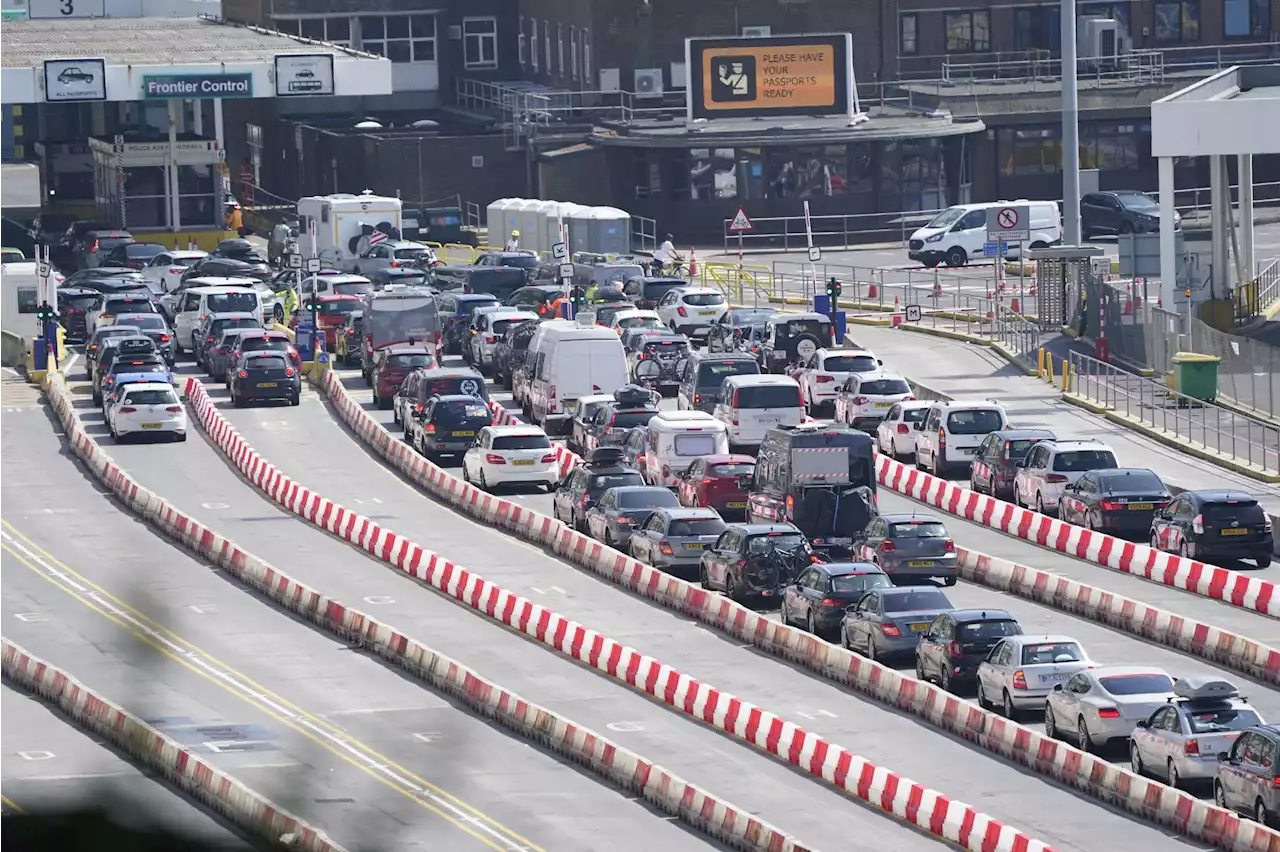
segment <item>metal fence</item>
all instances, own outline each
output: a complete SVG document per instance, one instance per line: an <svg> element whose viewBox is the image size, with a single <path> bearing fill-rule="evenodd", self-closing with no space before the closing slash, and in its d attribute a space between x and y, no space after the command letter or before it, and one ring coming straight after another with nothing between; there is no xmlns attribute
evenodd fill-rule
<svg viewBox="0 0 1280 852"><path fill-rule="evenodd" d="M1073 352L1068 357L1070 375L1068 391L1093 403L1190 446L1232 458L1268 474L1280 474L1280 427L1246 417L1232 411L1172 390L1162 383L1132 374L1110 364Z"/></svg>
<svg viewBox="0 0 1280 852"><path fill-rule="evenodd" d="M1220 357L1219 374L1219 390L1223 396L1243 407L1253 409L1261 416L1274 417L1280 405L1280 349L1250 338L1224 333L1195 318L1190 321L1189 351Z"/></svg>

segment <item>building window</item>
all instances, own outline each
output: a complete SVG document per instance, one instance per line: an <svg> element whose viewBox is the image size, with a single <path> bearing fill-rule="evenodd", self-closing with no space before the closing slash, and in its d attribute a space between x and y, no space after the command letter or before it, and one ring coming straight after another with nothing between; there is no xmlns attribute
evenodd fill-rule
<svg viewBox="0 0 1280 852"><path fill-rule="evenodd" d="M583 80L588 84L588 88L595 88L595 84L592 78L591 57L589 39L589 31L585 28L581 30L582 46Z"/></svg>
<svg viewBox="0 0 1280 852"><path fill-rule="evenodd" d="M276 28L282 32L318 41L330 42L336 45L347 47L351 45L351 18L347 15L331 17L285 18L275 18Z"/></svg>
<svg viewBox="0 0 1280 852"><path fill-rule="evenodd" d="M518 61L521 68L525 68L527 63L527 37L525 31L525 20L523 16L520 16L518 30Z"/></svg>
<svg viewBox="0 0 1280 852"><path fill-rule="evenodd" d="M695 200L730 199L738 197L737 174L735 152L733 148L718 148L714 149L691 149L688 164L690 198Z"/></svg>
<svg viewBox="0 0 1280 852"><path fill-rule="evenodd" d="M494 17L463 18L463 40L464 68L469 69L492 69L498 67L497 52L497 23Z"/></svg>
<svg viewBox="0 0 1280 852"><path fill-rule="evenodd" d="M551 27L549 21L544 20L543 24L544 40L544 53L546 73L549 77L552 72L552 44Z"/></svg>
<svg viewBox="0 0 1280 852"><path fill-rule="evenodd" d="M1061 141L1059 128L1043 127L1019 129L1003 129L998 132L998 148L1002 174L1008 176L1024 176L1054 174L1059 172L1061 167Z"/></svg>
<svg viewBox="0 0 1280 852"><path fill-rule="evenodd" d="M531 68L536 73L539 69L539 53L538 32L537 19L531 17L530 22L529 51Z"/></svg>
<svg viewBox="0 0 1280 852"><path fill-rule="evenodd" d="M570 74L573 80L578 80L578 46L577 27L570 25L569 30L570 66Z"/></svg>
<svg viewBox="0 0 1280 852"><path fill-rule="evenodd" d="M663 195L663 166L666 153L666 149L652 149L640 150L636 152L636 186L635 191L637 199L655 195Z"/></svg>
<svg viewBox="0 0 1280 852"><path fill-rule="evenodd" d="M1140 136L1144 133L1149 136L1150 125L1118 124L1107 122L1083 122L1080 128L1080 155L1082 168L1106 171L1128 172L1138 168L1140 156Z"/></svg>
<svg viewBox="0 0 1280 852"><path fill-rule="evenodd" d="M394 63L427 62L436 60L436 21L434 15L415 14L411 15L360 16L361 49L388 58Z"/></svg>
<svg viewBox="0 0 1280 852"><path fill-rule="evenodd" d="M958 11L945 13L946 43L946 51L950 53L985 52L990 50L990 24L988 11Z"/></svg>
<svg viewBox="0 0 1280 852"><path fill-rule="evenodd" d="M899 55L916 55L918 51L918 41L917 36L918 18L917 14L901 14L899 18Z"/></svg>
<svg viewBox="0 0 1280 852"><path fill-rule="evenodd" d="M1131 32L1129 24L1130 19L1129 8L1130 3L1123 2L1119 3L1081 3L1078 7L1078 18L1093 17L1116 20L1127 34Z"/></svg>
<svg viewBox="0 0 1280 852"><path fill-rule="evenodd" d="M562 77L565 75L566 66L565 59L565 49L562 24L557 24L556 31L558 67L557 76Z"/></svg>
<svg viewBox="0 0 1280 852"><path fill-rule="evenodd" d="M1015 9L1015 49L1021 51L1031 51L1035 50L1058 51L1061 43L1061 18L1060 9L1055 6L1035 6Z"/></svg>
<svg viewBox="0 0 1280 852"><path fill-rule="evenodd" d="M767 181L766 191L769 198L797 198L802 199L841 196L847 193L847 147L842 145L785 147L768 149L765 177Z"/></svg>
<svg viewBox="0 0 1280 852"><path fill-rule="evenodd" d="M1154 5L1154 17L1155 21L1154 38L1157 43L1183 43L1200 41L1200 7L1199 0L1164 0Z"/></svg>
<svg viewBox="0 0 1280 852"><path fill-rule="evenodd" d="M1248 38L1265 39L1268 35L1270 12L1268 0L1224 0L1224 35L1229 38Z"/></svg>

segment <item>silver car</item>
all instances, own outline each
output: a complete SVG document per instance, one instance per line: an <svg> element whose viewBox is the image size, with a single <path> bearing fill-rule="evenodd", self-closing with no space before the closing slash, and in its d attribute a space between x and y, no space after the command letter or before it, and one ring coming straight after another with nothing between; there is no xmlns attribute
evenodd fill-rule
<svg viewBox="0 0 1280 852"><path fill-rule="evenodd" d="M1218 775L1219 754L1230 751L1233 744L1247 728L1264 724L1263 720L1230 682L1210 677L1187 677L1179 680L1173 688L1177 699L1159 708L1146 720L1140 720L1130 736L1130 758L1133 772L1163 777L1171 786L1177 787L1185 782L1210 781Z"/></svg>
<svg viewBox="0 0 1280 852"><path fill-rule="evenodd" d="M1045 703L1045 732L1051 738L1071 737L1086 751L1097 749L1116 739L1127 740L1139 721L1147 719L1151 714L1174 698L1174 682L1170 675L1159 668L1142 666L1103 666L1079 672L1062 684L1055 685Z"/></svg>
<svg viewBox="0 0 1280 852"><path fill-rule="evenodd" d="M875 563L895 582L941 578L947 586L955 585L958 575L958 556L954 542L941 519L933 515L911 513L881 515L869 522L865 530L860 555L862 559Z"/></svg>
<svg viewBox="0 0 1280 852"><path fill-rule="evenodd" d="M630 538L629 551L632 556L649 564L686 579L696 579L701 557L704 551L712 546L727 526L715 509L705 508L666 508L655 510Z"/></svg>
<svg viewBox="0 0 1280 852"><path fill-rule="evenodd" d="M927 630L938 614L956 609L948 597L939 589L926 586L914 586L874 589L866 594L847 610L843 618L841 641L843 646L873 659L914 652L920 634Z"/></svg>
<svg viewBox="0 0 1280 852"><path fill-rule="evenodd" d="M979 666L977 672L977 700L982 707L998 707L1007 718L1016 719L1022 710L1041 709L1054 686L1065 682L1073 675L1088 668L1092 664L1078 641L1071 637L1062 635L1019 635L1005 638L992 648L987 658Z"/></svg>

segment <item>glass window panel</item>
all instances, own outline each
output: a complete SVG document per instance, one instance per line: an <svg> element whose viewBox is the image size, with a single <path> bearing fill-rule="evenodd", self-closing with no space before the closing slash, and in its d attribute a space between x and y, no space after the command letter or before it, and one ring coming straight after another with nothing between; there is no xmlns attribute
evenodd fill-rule
<svg viewBox="0 0 1280 852"><path fill-rule="evenodd" d="M333 42L348 42L350 39L350 19L346 17L338 17L326 19L327 40Z"/></svg>
<svg viewBox="0 0 1280 852"><path fill-rule="evenodd" d="M408 16L399 15L386 17L386 34L388 39L395 38L409 38L409 20Z"/></svg>
<svg viewBox="0 0 1280 852"><path fill-rule="evenodd" d="M366 40L370 39L377 40L385 38L385 19L382 17L370 16L360 17L361 35L362 39Z"/></svg>
<svg viewBox="0 0 1280 852"><path fill-rule="evenodd" d="M386 41L387 51L385 55L394 63L407 63L411 61L411 57L410 42L402 40Z"/></svg>
<svg viewBox="0 0 1280 852"><path fill-rule="evenodd" d="M300 21L301 29L301 36L320 41L326 40L325 25L325 21L322 17L312 19L303 19Z"/></svg>
<svg viewBox="0 0 1280 852"><path fill-rule="evenodd" d="M418 62L431 61L435 61L436 57L434 40L416 40L412 42L413 48L413 61Z"/></svg>
<svg viewBox="0 0 1280 852"><path fill-rule="evenodd" d="M434 15L413 15L411 18L411 33L413 38L434 38L436 35L436 19Z"/></svg>

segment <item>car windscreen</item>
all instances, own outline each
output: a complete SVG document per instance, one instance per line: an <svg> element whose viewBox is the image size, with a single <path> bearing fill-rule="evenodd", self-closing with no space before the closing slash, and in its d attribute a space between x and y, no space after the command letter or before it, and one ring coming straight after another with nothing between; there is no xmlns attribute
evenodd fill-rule
<svg viewBox="0 0 1280 852"><path fill-rule="evenodd" d="M386 367L394 369L408 369L416 367L429 367L433 365L432 357L426 353L405 353L389 355L386 361Z"/></svg>
<svg viewBox="0 0 1280 852"><path fill-rule="evenodd" d="M433 414L433 419L449 422L456 422L464 420L491 420L491 415L486 405L479 401L467 401L457 400L442 402L435 407Z"/></svg>
<svg viewBox="0 0 1280 852"><path fill-rule="evenodd" d="M747 546L748 553L755 554L767 552L771 546L779 550L787 551L806 547L807 539L800 533L773 533L753 536L748 539Z"/></svg>
<svg viewBox="0 0 1280 852"><path fill-rule="evenodd" d="M499 301L496 296L486 295L480 295L466 299L459 299L457 314L460 318L464 318L469 320L474 317L476 310L482 307L492 305L498 305Z"/></svg>
<svg viewBox="0 0 1280 852"><path fill-rule="evenodd" d="M514 267L524 269L530 269L535 268L540 264L540 260L536 256L526 255L520 255L516 256L505 256L500 258L500 266Z"/></svg>
<svg viewBox="0 0 1280 852"><path fill-rule="evenodd" d="M288 369L289 365L283 356L265 355L251 358L245 359L245 363L248 369L257 371L276 370L284 370Z"/></svg>
<svg viewBox="0 0 1280 852"><path fill-rule="evenodd" d="M928 408L924 407L908 409L903 412L903 421L906 423L923 423L924 419L928 412Z"/></svg>
<svg viewBox="0 0 1280 852"><path fill-rule="evenodd" d="M595 312L597 324L608 325L612 325L614 316L620 311L629 309L630 306L609 306L611 307L596 308Z"/></svg>
<svg viewBox="0 0 1280 852"><path fill-rule="evenodd" d="M910 387L904 379L875 379L861 382L858 387L859 393L868 395L885 396L910 394Z"/></svg>
<svg viewBox="0 0 1280 852"><path fill-rule="evenodd" d="M1016 621L1004 619L993 620L967 622L959 625L957 636L960 642L978 642L993 641L1008 636L1020 635L1021 629Z"/></svg>
<svg viewBox="0 0 1280 852"><path fill-rule="evenodd" d="M723 295L719 293L690 293L683 296L683 301L687 304L693 306L717 306L725 304L725 299Z"/></svg>
<svg viewBox="0 0 1280 852"><path fill-rule="evenodd" d="M926 224L925 228L936 229L949 227L957 222L964 216L967 211L962 208L949 208L936 216Z"/></svg>
<svg viewBox="0 0 1280 852"><path fill-rule="evenodd" d="M464 376L452 376L429 379L425 384L425 391L427 396L464 394L487 399L487 393L484 379L480 377Z"/></svg>
<svg viewBox="0 0 1280 852"><path fill-rule="evenodd" d="M672 537L717 535L724 531L726 525L723 520L716 518L700 518L698 519L682 519L672 520L668 526L667 535Z"/></svg>
<svg viewBox="0 0 1280 852"><path fill-rule="evenodd" d="M614 414L610 424L610 428L621 429L629 429L638 426L646 425L659 412L647 409L636 411L619 411Z"/></svg>
<svg viewBox="0 0 1280 852"><path fill-rule="evenodd" d="M709 432L680 432L675 435L673 443L675 454L682 457L700 457L716 453L716 434Z"/></svg>
<svg viewBox="0 0 1280 852"><path fill-rule="evenodd" d="M342 300L323 301L321 304L320 314L327 316L340 316L363 311L363 306L361 302L357 300L342 299Z"/></svg>
<svg viewBox="0 0 1280 852"><path fill-rule="evenodd" d="M842 575L832 578L831 589L833 594L847 595L865 592L871 590L890 587L892 584L886 575L879 573L874 574L856 574Z"/></svg>
<svg viewBox="0 0 1280 852"><path fill-rule="evenodd" d="M129 391L122 401L122 405L166 405L177 404L178 400L173 390L169 388L150 389Z"/></svg>
<svg viewBox="0 0 1280 852"><path fill-rule="evenodd" d="M171 257L168 262L168 266L175 267L190 268L204 258L201 257Z"/></svg>
<svg viewBox="0 0 1280 852"><path fill-rule="evenodd" d="M219 342L219 348L229 349L233 347L239 335L238 331L233 331L224 334Z"/></svg>
<svg viewBox="0 0 1280 852"><path fill-rule="evenodd" d="M547 449L551 447L550 440L546 435L501 435L493 437L492 449L517 450L540 449Z"/></svg>
<svg viewBox="0 0 1280 852"><path fill-rule="evenodd" d="M657 317L643 316L632 316L619 319L617 322L618 326L623 329L632 328L661 328L661 322Z"/></svg>
<svg viewBox="0 0 1280 852"><path fill-rule="evenodd" d="M257 337L252 336L244 339L240 345L241 351L247 352L251 351L270 350L285 351L289 349L291 345L287 339L283 338Z"/></svg>
<svg viewBox="0 0 1280 852"><path fill-rule="evenodd" d="M894 539L910 539L943 538L947 536L946 528L941 522L933 521L901 521L890 523L890 537Z"/></svg>
<svg viewBox="0 0 1280 852"><path fill-rule="evenodd" d="M777 312L770 311L743 310L741 311L731 311L728 316L733 327L758 326L764 324L768 317Z"/></svg>
<svg viewBox="0 0 1280 852"><path fill-rule="evenodd" d="M954 411L948 415L946 427L949 434L960 435L975 435L986 434L1000 429L1003 425L1003 419L999 411L995 409L971 409Z"/></svg>
<svg viewBox="0 0 1280 852"><path fill-rule="evenodd" d="M420 287L426 285L426 273L416 273L414 274L399 274L387 277L383 286L394 285L409 287ZM375 282L375 290L379 288Z"/></svg>
<svg viewBox="0 0 1280 852"><path fill-rule="evenodd" d="M143 355L137 356L123 355L118 357L113 361L110 372L114 374L146 372L154 371L165 372L165 365L162 359L155 355Z"/></svg>
<svg viewBox="0 0 1280 852"><path fill-rule="evenodd" d="M1189 709L1186 714L1191 728L1191 733L1199 735L1243 730L1264 723L1251 708L1225 705L1205 708L1196 707Z"/></svg>
<svg viewBox="0 0 1280 852"><path fill-rule="evenodd" d="M1158 215L1159 205L1157 201L1149 196L1139 193L1118 193L1117 198L1125 209L1137 212L1151 213L1153 215Z"/></svg>
<svg viewBox="0 0 1280 852"><path fill-rule="evenodd" d="M495 336L501 335L505 333L506 329L514 323L524 322L528 318L507 318L505 319L494 319L491 323L490 335Z"/></svg>
<svg viewBox="0 0 1280 852"><path fill-rule="evenodd" d="M1161 673L1142 673L1140 674L1126 674L1108 675L1100 677L1099 681L1104 690L1115 696L1165 693L1173 691L1173 681L1168 675Z"/></svg>
<svg viewBox="0 0 1280 852"><path fill-rule="evenodd" d="M341 295L351 295L360 296L365 294L374 292L375 288L371 282L340 282L333 284L333 293Z"/></svg>
<svg viewBox="0 0 1280 852"><path fill-rule="evenodd" d="M679 502L674 492L665 488L649 488L642 490L620 492L617 496L617 505L624 509L664 508L679 507Z"/></svg>
<svg viewBox="0 0 1280 852"><path fill-rule="evenodd" d="M1100 469L1115 468L1117 464L1114 454L1108 450L1072 450L1059 453L1054 457L1053 470L1061 472L1083 472Z"/></svg>
<svg viewBox="0 0 1280 852"><path fill-rule="evenodd" d="M610 488L645 484L642 475L637 472L619 472L621 473L601 474L593 476L588 489L593 496L597 496Z"/></svg>
<svg viewBox="0 0 1280 852"><path fill-rule="evenodd" d="M733 477L744 476L753 476L756 464L747 462L731 462L729 463L719 463L710 465L708 470L709 474L716 476L728 476Z"/></svg>
<svg viewBox="0 0 1280 852"><path fill-rule="evenodd" d="M1160 493L1165 491L1165 486L1158 476L1151 471L1138 470L1109 474L1098 475L1101 490L1107 493Z"/></svg>
<svg viewBox="0 0 1280 852"><path fill-rule="evenodd" d="M117 246L132 243L133 239L129 237L100 237L97 241L97 247L100 252L108 252Z"/></svg>
<svg viewBox="0 0 1280 852"><path fill-rule="evenodd" d="M166 250L163 246L151 244L139 243L134 243L127 246L124 251L127 257L133 259L148 259L152 258Z"/></svg>
<svg viewBox="0 0 1280 852"><path fill-rule="evenodd" d="M117 321L117 325L133 327L141 329L166 330L167 326L162 315L150 314L132 314L120 317Z"/></svg>
<svg viewBox="0 0 1280 852"><path fill-rule="evenodd" d="M1073 642L1050 642L1024 645L1022 649L1021 660L1022 665L1033 665L1078 662L1084 660L1084 654L1079 645Z"/></svg>
<svg viewBox="0 0 1280 852"><path fill-rule="evenodd" d="M396 249L394 253L394 257L399 260L415 260L423 259L428 256L428 249L424 247L415 247L413 248L404 248Z"/></svg>
<svg viewBox="0 0 1280 852"><path fill-rule="evenodd" d="M257 310L259 306L258 294L250 289L243 292L208 294L207 301L209 311L215 313L251 312Z"/></svg>
<svg viewBox="0 0 1280 852"><path fill-rule="evenodd" d="M901 591L883 595L883 608L886 613L892 613L931 610L949 610L953 608L948 598L942 591L935 589L920 588Z"/></svg>
<svg viewBox="0 0 1280 852"><path fill-rule="evenodd" d="M86 294L68 295L59 291L57 298L61 308L84 310L93 306L96 302L96 295Z"/></svg>
<svg viewBox="0 0 1280 852"><path fill-rule="evenodd" d="M837 355L826 357L822 363L822 371L832 373L858 373L873 372L881 368L875 358L867 355Z"/></svg>
<svg viewBox="0 0 1280 852"><path fill-rule="evenodd" d="M753 374L759 374L759 367L756 361L743 358L741 359L729 359L721 361L705 361L698 365L697 382L697 388L711 388L718 389L726 377L734 375Z"/></svg>
<svg viewBox="0 0 1280 852"><path fill-rule="evenodd" d="M661 357L674 357L687 351L688 349L688 342L684 340L663 340L644 343L644 351L649 354Z"/></svg>
<svg viewBox="0 0 1280 852"><path fill-rule="evenodd" d="M820 343L828 339L830 335L831 324L814 319L806 319L804 320L791 320L778 326L778 331L783 334L795 337L807 334L816 337Z"/></svg>
<svg viewBox="0 0 1280 852"><path fill-rule="evenodd" d="M1201 513L1206 523L1213 524L1229 523L1235 521L1252 523L1264 521L1264 513L1261 507L1254 499L1243 499L1234 501L1220 502L1206 502L1201 507Z"/></svg>
<svg viewBox="0 0 1280 852"><path fill-rule="evenodd" d="M743 409L802 408L799 387L787 385L760 385L740 387L735 393L735 407Z"/></svg>
<svg viewBox="0 0 1280 852"><path fill-rule="evenodd" d="M675 281L671 282L647 282L644 286L644 293L643 298L647 300L654 301L660 300L665 295L672 290L686 288L690 285L686 282L682 281ZM690 300L688 304L700 304ZM710 304L720 304L718 303L707 303Z"/></svg>
<svg viewBox="0 0 1280 852"><path fill-rule="evenodd" d="M102 312L110 314L128 314L157 313L158 309L150 300L137 298L121 299L107 299Z"/></svg>
<svg viewBox="0 0 1280 852"><path fill-rule="evenodd" d="M1014 461L1026 457L1030 450L1043 439L1019 439L1005 442L1005 458L1009 460Z"/></svg>
<svg viewBox="0 0 1280 852"><path fill-rule="evenodd" d="M250 318L233 318L227 319L215 320L210 329L211 335L216 338L220 335L225 333L228 329L249 328L261 328L261 324L257 320Z"/></svg>

